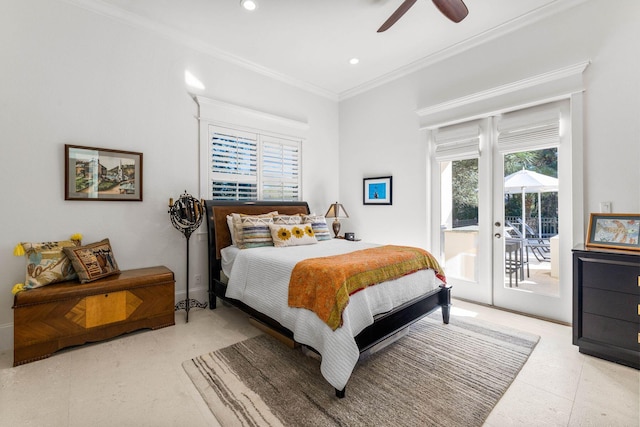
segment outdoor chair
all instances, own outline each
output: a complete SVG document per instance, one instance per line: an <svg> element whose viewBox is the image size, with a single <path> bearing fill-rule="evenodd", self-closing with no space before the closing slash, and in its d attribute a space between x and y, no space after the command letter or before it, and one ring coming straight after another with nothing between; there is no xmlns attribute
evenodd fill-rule
<svg viewBox="0 0 640 427"><path fill-rule="evenodd" d="M522 240L530 250L538 261L542 262L545 261L550 261L550 240L537 237L528 238L523 235L521 231L522 229L522 223L520 220L513 223L509 221L505 221L508 227L505 231L507 233L513 238L518 238ZM525 230L528 236L530 234L527 228L531 231L531 234L536 235L530 227L525 224Z"/></svg>

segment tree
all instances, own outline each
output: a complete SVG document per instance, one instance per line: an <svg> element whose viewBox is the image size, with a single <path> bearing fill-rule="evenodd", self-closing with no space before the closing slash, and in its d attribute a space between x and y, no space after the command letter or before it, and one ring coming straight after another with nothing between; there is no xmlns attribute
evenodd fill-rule
<svg viewBox="0 0 640 427"><path fill-rule="evenodd" d="M478 218L478 159L473 159L452 161L452 178L453 218L454 224L462 222L467 224ZM504 159L504 168L505 176L523 169L530 170L557 178L557 148L546 149L505 154ZM558 202L557 193L543 193L541 197L542 217L548 217L553 218L557 217ZM507 194L505 198L505 216L522 216L522 194ZM533 217L538 217L537 194L530 193L525 196L526 212Z"/></svg>
<svg viewBox="0 0 640 427"><path fill-rule="evenodd" d="M477 225L478 211L478 197L477 193L478 185L478 159L469 159L467 160L454 161L452 164L452 179L453 211L453 218L454 224L461 222L464 224L472 223L473 219Z"/></svg>

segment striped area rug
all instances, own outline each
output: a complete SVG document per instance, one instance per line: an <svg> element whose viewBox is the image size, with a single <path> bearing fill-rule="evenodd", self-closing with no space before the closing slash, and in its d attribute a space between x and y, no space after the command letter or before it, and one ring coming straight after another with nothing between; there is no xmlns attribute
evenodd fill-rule
<svg viewBox="0 0 640 427"><path fill-rule="evenodd" d="M347 385L345 399L336 399L333 388L321 377L318 359L304 355L300 348L292 350L268 335L262 335L184 362L183 367L222 426L481 426L495 405L515 378L538 342L539 337L472 319L462 319L452 315L450 324L444 325L438 312L414 324L406 335L387 347L359 362Z"/></svg>

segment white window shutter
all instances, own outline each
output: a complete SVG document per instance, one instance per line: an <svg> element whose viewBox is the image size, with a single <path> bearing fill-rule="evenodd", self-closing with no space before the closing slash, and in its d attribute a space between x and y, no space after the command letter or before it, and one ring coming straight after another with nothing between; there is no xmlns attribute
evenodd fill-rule
<svg viewBox="0 0 640 427"><path fill-rule="evenodd" d="M209 177L212 198L220 200L281 200L292 201L301 199L301 176L300 172L301 156L301 141L249 132L213 125L209 127L210 139Z"/></svg>
<svg viewBox="0 0 640 427"><path fill-rule="evenodd" d="M261 175L262 179L262 195L264 200L283 200L288 201L300 199L300 146L299 142L280 139L264 136L262 139L262 171Z"/></svg>

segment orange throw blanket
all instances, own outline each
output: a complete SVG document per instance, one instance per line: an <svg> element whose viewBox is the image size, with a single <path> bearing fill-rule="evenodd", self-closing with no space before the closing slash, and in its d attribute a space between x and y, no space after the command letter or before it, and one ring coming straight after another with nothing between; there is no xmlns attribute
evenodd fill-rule
<svg viewBox="0 0 640 427"><path fill-rule="evenodd" d="M446 282L445 276L436 259L428 252L419 248L387 245L334 256L307 259L296 264L292 272L289 286L288 305L295 308L304 308L314 311L333 331L342 325L342 314L349 301L349 296L371 285L395 279L422 269L433 269L437 277Z"/></svg>

